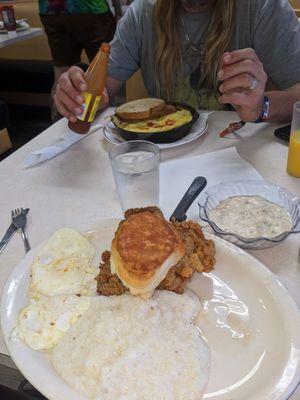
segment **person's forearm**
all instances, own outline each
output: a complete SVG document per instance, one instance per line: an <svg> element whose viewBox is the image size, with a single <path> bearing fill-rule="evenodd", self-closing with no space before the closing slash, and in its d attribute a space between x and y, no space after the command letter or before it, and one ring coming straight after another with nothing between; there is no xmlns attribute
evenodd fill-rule
<svg viewBox="0 0 300 400"><path fill-rule="evenodd" d="M114 0L112 1L115 12L116 17L122 17L122 10L121 1L119 0Z"/></svg>
<svg viewBox="0 0 300 400"><path fill-rule="evenodd" d="M270 100L270 109L269 116L267 120L271 122L287 122L291 121L292 117L293 104L300 99L300 82L292 87L286 90L282 91L267 91L265 96L268 96Z"/></svg>

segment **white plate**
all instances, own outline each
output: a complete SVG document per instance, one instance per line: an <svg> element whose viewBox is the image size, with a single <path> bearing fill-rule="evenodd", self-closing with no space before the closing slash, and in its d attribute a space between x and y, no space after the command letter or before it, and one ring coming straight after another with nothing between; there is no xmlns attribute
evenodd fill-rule
<svg viewBox="0 0 300 400"><path fill-rule="evenodd" d="M25 21L21 21L19 24L20 26L16 28L17 33L18 32L21 32L26 30L29 29L30 25ZM3 34L7 34L7 30L3 28L3 22L0 21L0 33ZM17 22L18 24L18 19Z"/></svg>
<svg viewBox="0 0 300 400"><path fill-rule="evenodd" d="M199 323L202 333L210 345L212 356L212 366L210 380L203 399L224 400L285 400L290 396L297 385L300 374L300 312L286 290L271 272L257 260L241 249L217 237L213 237L217 251L217 262L213 273L201 275L195 274L190 286L200 297L204 305L204 310ZM26 256L13 270L4 288L1 307L1 323L6 344L14 361L23 374L37 389L51 400L87 400L84 396L74 392L68 385L64 383L52 368L47 353L34 351L21 343L10 341L9 336L15 324L20 309L26 305L27 299L26 294L30 265L40 246L29 252ZM98 253L110 247L111 238L119 220L103 220L96 225L89 235L90 239L96 246Z"/></svg>
<svg viewBox="0 0 300 400"><path fill-rule="evenodd" d="M159 143L157 144L160 149L165 149L177 147L186 144L195 140L203 135L206 131L208 126L207 121L207 117L201 121L201 114L199 115L200 122L197 121L188 135L181 139L177 141L170 143ZM103 128L103 134L106 140L113 144L118 144L126 141L118 134L117 128L111 122L106 124Z"/></svg>

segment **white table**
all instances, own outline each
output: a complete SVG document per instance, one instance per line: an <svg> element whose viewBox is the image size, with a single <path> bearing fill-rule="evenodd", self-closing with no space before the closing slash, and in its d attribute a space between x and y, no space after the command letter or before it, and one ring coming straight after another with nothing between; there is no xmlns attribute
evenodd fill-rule
<svg viewBox="0 0 300 400"><path fill-rule="evenodd" d="M22 41L33 37L42 35L43 33L43 29L39 28L29 28L25 30L20 32L16 32L16 36L8 36L10 35L4 33L0 35L0 48L3 47Z"/></svg>
<svg viewBox="0 0 300 400"><path fill-rule="evenodd" d="M66 120L61 120L6 159L0 163L0 208L1 212L0 225L0 236L4 234L10 222L10 213L13 208L22 207L30 207L28 222L28 231L30 242L33 247L47 238L60 227L92 224L96 219L120 217L121 211L116 196L113 179L107 153L112 145L106 142L100 130L75 145L66 152L40 166L29 169L22 169L23 158L31 152L52 143L54 138L62 135L66 127ZM273 124L248 124L235 135L222 139L217 134L230 122L239 120L234 112L215 112L209 116L209 126L207 134L193 142L184 146L162 151L162 162L171 159L188 157L236 145L238 153L258 170L265 179L284 187L300 197L300 179L289 176L286 171L287 145L275 138L272 131L279 125ZM250 252L272 270L280 278L300 307L300 265L298 259L298 250L300 243L300 235L290 235L283 243L269 249ZM13 266L22 258L24 251L21 236L17 233L0 256L0 292ZM4 344L0 336L0 353L8 354ZM292 399L296 400L300 398L300 387ZM108 109L102 117L112 114L112 110Z"/></svg>

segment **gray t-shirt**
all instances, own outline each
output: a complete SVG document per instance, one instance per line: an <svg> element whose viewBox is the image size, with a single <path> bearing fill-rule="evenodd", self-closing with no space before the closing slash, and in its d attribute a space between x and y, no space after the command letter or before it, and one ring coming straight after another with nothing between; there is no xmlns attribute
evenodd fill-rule
<svg viewBox="0 0 300 400"><path fill-rule="evenodd" d="M236 0L236 22L229 50L234 50L246 48L254 48L263 65L270 81L280 90L287 89L300 81L300 25L295 14L287 0ZM112 44L108 73L110 77L123 81L127 80L140 67L146 88L150 96L156 96L158 92L155 84L154 65L154 56L155 36L153 20L153 11L155 0L135 0L119 23ZM184 102L200 108L205 108L207 104L204 95L204 91L192 89L190 76L199 65L201 58L200 50L204 33L210 21L211 12L192 14L183 12L181 18L181 42L183 50L199 46L199 54L186 54L184 60L182 84L186 88L175 93L174 101Z"/></svg>

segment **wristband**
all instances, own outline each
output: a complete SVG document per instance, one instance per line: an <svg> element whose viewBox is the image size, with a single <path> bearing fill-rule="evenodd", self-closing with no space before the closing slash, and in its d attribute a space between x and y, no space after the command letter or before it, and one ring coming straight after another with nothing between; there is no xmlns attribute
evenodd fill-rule
<svg viewBox="0 0 300 400"><path fill-rule="evenodd" d="M262 107L262 110L260 114L258 119L254 122L256 123L265 122L269 115L270 105L270 99L266 96L264 96Z"/></svg>

